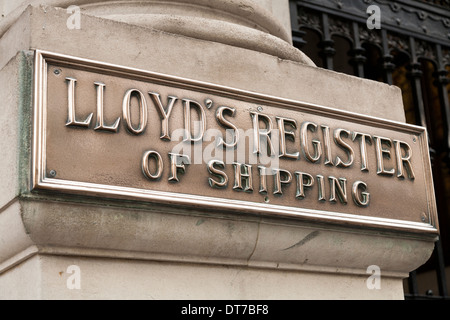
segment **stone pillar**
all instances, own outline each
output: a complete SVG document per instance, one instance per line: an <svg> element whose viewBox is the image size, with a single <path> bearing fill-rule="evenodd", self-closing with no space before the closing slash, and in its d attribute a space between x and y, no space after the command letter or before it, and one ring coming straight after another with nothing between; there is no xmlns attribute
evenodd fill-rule
<svg viewBox="0 0 450 320"><path fill-rule="evenodd" d="M436 233L352 223L351 219L340 222L308 218L309 210L296 209L303 218L273 214L240 212L217 207L213 210L187 205L134 201L100 196L33 190L30 182L33 160L33 112L35 104L33 70L35 49L39 50L182 78L290 101L297 101L402 123L404 118L400 89L385 85L316 68L310 59L291 45L288 14L288 1L212 0L116 1L58 0L15 2L2 1L4 17L0 20L0 91L1 111L0 124L2 156L0 160L0 299L340 299L403 299L402 281L410 272L426 262L432 252ZM372 288L366 283L375 264L381 271L381 287ZM66 11L73 4L80 9L80 26L69 29L68 20L75 11ZM386 216L395 216L398 212L382 212Z"/></svg>

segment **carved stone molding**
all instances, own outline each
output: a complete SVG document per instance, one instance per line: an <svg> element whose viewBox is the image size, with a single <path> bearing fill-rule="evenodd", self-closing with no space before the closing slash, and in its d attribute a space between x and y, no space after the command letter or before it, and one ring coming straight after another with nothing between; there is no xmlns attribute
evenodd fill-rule
<svg viewBox="0 0 450 320"><path fill-rule="evenodd" d="M81 13L97 17L145 27L161 31L198 39L226 44L277 56L282 59L290 60L314 66L313 62L300 51L290 44L290 33L274 15L257 1L253 0L151 0L140 1L82 0L31 0L24 2L6 16L0 19L0 37L4 34L26 8L29 5L46 5L50 7L67 8L74 5L80 8Z"/></svg>

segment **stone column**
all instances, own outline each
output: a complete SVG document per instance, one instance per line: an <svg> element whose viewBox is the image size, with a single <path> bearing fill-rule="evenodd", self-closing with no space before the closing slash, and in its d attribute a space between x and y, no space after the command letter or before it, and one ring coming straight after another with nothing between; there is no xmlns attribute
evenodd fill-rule
<svg viewBox="0 0 450 320"><path fill-rule="evenodd" d="M14 2L2 1L4 17L0 20L0 98L1 104L0 175L0 299L7 299L294 299L403 299L402 281L410 272L426 262L433 249L435 236L347 224L325 223L315 220L230 212L221 209L210 211L193 207L111 200L107 196L87 197L68 193L31 191L30 178L33 144L33 69L35 49L194 80L256 93L359 113L402 123L404 118L400 89L385 85L316 68L310 59L291 45L288 14L288 1L212 0L188 0L142 1L35 0ZM367 288L368 266L378 265L382 273L380 288ZM75 11L66 10L71 4L81 9L79 28L68 28L68 20ZM81 282L71 282L76 274Z"/></svg>

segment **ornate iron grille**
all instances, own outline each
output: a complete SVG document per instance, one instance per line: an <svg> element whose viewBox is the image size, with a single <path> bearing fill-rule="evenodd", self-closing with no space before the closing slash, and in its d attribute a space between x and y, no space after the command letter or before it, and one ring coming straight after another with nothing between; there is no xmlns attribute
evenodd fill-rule
<svg viewBox="0 0 450 320"><path fill-rule="evenodd" d="M443 7L450 9L450 0L419 0L426 3Z"/></svg>
<svg viewBox="0 0 450 320"><path fill-rule="evenodd" d="M402 89L405 112L407 122L424 126L428 129L430 150L440 225L441 236L429 261L419 269L411 273L405 285L405 299L449 299L447 288L445 268L450 269L450 253L446 254L450 249L450 87L450 0L422 0L418 1L406 0L389 1L383 0L309 0L290 1L292 31L294 45L303 51L320 67L329 69L398 86ZM381 13L381 29L369 29L366 23L369 16L366 9L371 5L378 5ZM425 280L430 275L434 281Z"/></svg>

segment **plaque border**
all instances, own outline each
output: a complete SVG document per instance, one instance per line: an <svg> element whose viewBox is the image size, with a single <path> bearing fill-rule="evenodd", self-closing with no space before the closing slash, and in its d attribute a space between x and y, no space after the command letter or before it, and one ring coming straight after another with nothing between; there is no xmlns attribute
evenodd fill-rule
<svg viewBox="0 0 450 320"><path fill-rule="evenodd" d="M56 191L71 194L151 202L160 204L181 205L269 216L301 219L307 221L364 227L426 235L435 237L439 234L439 230L426 128L418 126L303 102L229 87L195 80L81 58L40 50L35 50L34 66L33 123L31 178L31 191L38 190ZM416 135L422 151L422 162L426 183L424 189L426 193L428 222L418 222L318 210L212 197L201 196L182 193L176 193L65 180L51 178L46 176L46 151L47 73L47 63L54 63L63 66L79 68L89 71L99 71L118 76L133 75L134 79L140 80L153 81L159 84L205 92L245 101L270 103L270 105L351 122L357 121L361 124Z"/></svg>

